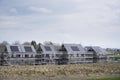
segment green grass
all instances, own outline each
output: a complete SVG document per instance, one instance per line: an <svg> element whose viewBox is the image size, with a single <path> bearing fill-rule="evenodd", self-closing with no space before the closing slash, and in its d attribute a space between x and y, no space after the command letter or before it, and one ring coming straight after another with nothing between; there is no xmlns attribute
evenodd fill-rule
<svg viewBox="0 0 120 80"><path fill-rule="evenodd" d="M112 57L110 57L116 59L120 59L120 55L116 55Z"/></svg>
<svg viewBox="0 0 120 80"><path fill-rule="evenodd" d="M120 55L115 55L115 57L114 55L115 59L120 59Z"/></svg>
<svg viewBox="0 0 120 80"><path fill-rule="evenodd" d="M120 77L116 77L112 78L93 78L87 80L120 80Z"/></svg>

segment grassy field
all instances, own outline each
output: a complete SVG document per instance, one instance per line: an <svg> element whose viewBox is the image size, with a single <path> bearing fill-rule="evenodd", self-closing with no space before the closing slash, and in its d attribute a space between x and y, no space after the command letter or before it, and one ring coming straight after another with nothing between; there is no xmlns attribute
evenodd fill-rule
<svg viewBox="0 0 120 80"><path fill-rule="evenodd" d="M0 66L0 78L15 78L19 77L23 78L24 77L28 78L29 77L34 78L49 77L84 77L82 78L87 77L108 77L112 75L114 76L112 77L116 77L113 75L117 75L120 76L120 63L118 62L106 62L104 63L88 64L81 64L65 65L43 65L33 66L35 65L31 66Z"/></svg>
<svg viewBox="0 0 120 80"><path fill-rule="evenodd" d="M120 77L115 77L111 78L98 78L86 79L89 80L120 80Z"/></svg>
<svg viewBox="0 0 120 80"><path fill-rule="evenodd" d="M113 57L109 57L116 60L120 59L120 55L114 55Z"/></svg>
<svg viewBox="0 0 120 80"><path fill-rule="evenodd" d="M115 55L114 58L116 59L120 59L120 55Z"/></svg>

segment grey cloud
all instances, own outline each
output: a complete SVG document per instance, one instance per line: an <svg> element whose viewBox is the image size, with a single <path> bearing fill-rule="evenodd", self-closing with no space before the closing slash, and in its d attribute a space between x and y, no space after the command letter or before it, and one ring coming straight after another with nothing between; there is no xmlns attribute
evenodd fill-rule
<svg viewBox="0 0 120 80"><path fill-rule="evenodd" d="M52 13L52 10L44 8L42 8L31 6L29 9L34 12L43 13Z"/></svg>
<svg viewBox="0 0 120 80"><path fill-rule="evenodd" d="M37 0L30 0L25 3L27 1L23 0L25 1L20 0L19 2L16 1L17 5L16 3L12 8L16 7L15 8L19 6L20 10L24 7L27 13L27 9L32 6L32 10L35 12L31 14L30 13L28 9L28 14L25 14L25 12L21 15L16 15L12 16L8 15L2 16L0 18L0 32L4 34L5 32L5 36L0 35L0 37L2 36L1 40L9 40L11 37L11 41L18 40L22 41L33 40L33 39L38 41L41 42L49 40L51 41L61 43L59 42L64 42L81 43L91 45L99 45L105 47L120 47L118 44L120 40L120 38L116 36L120 35L119 18L120 17L119 13L119 7L120 6L114 7L120 3L119 0L71 0L49 0L45 1ZM39 14L42 13L48 13L51 12L51 14ZM13 35L15 36L10 37L8 36ZM24 4L19 4L22 3ZM13 12L15 11L14 9Z"/></svg>

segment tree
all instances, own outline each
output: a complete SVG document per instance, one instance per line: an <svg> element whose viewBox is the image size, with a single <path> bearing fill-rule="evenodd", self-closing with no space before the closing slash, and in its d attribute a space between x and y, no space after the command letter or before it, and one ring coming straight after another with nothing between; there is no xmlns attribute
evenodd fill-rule
<svg viewBox="0 0 120 80"><path fill-rule="evenodd" d="M45 41L44 44L47 45L52 45L54 44L50 41Z"/></svg>
<svg viewBox="0 0 120 80"><path fill-rule="evenodd" d="M31 43L26 41L26 42L23 43L23 45L31 45Z"/></svg>
<svg viewBox="0 0 120 80"><path fill-rule="evenodd" d="M0 53L0 65L4 65L4 53Z"/></svg>
<svg viewBox="0 0 120 80"><path fill-rule="evenodd" d="M57 49L57 51L61 49L61 48L60 44L58 44L54 43L53 45L55 49L56 51Z"/></svg>
<svg viewBox="0 0 120 80"><path fill-rule="evenodd" d="M40 52L42 50L40 46L41 44L42 43L38 43L37 47L36 51L37 49L37 52Z"/></svg>
<svg viewBox="0 0 120 80"><path fill-rule="evenodd" d="M37 49L37 45L36 41L31 41L31 45L33 45L35 49Z"/></svg>
<svg viewBox="0 0 120 80"><path fill-rule="evenodd" d="M4 45L8 45L9 43L6 41L4 41L0 44Z"/></svg>
<svg viewBox="0 0 120 80"><path fill-rule="evenodd" d="M5 51L5 45L1 44L0 45L0 53L6 52Z"/></svg>
<svg viewBox="0 0 120 80"><path fill-rule="evenodd" d="M16 41L12 44L15 45L20 45L20 42L18 41Z"/></svg>
<svg viewBox="0 0 120 80"><path fill-rule="evenodd" d="M5 47L6 49L5 44L0 44L0 65L3 65L4 61L4 55L5 49Z"/></svg>

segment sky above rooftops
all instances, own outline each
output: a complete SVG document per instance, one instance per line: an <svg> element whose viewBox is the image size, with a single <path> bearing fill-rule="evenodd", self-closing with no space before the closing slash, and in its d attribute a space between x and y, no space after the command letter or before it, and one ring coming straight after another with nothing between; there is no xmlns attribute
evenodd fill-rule
<svg viewBox="0 0 120 80"><path fill-rule="evenodd" d="M120 48L120 0L0 0L0 42L5 41L7 41L11 43L15 41L19 41L21 42L35 40L38 42L51 41L55 43L80 43L85 46L89 46L91 45L105 47L116 48Z"/></svg>

